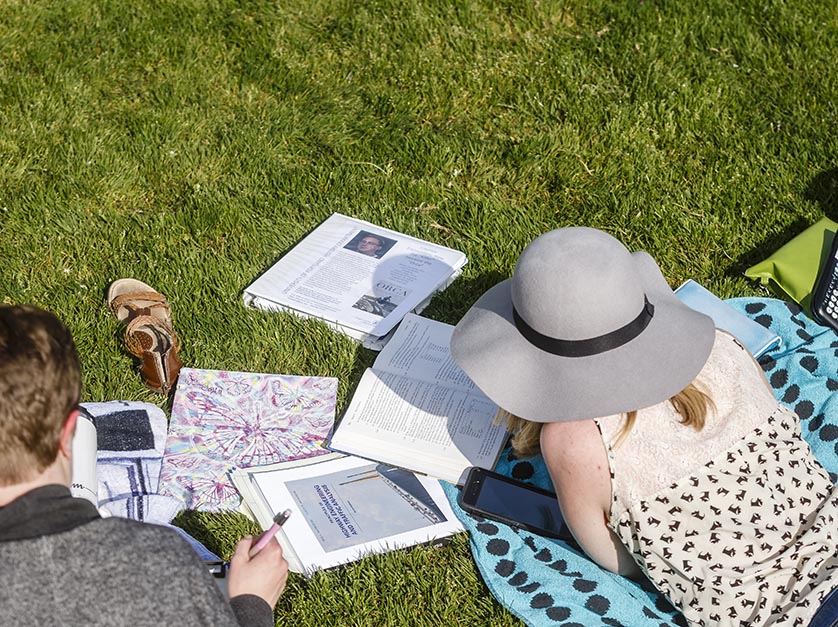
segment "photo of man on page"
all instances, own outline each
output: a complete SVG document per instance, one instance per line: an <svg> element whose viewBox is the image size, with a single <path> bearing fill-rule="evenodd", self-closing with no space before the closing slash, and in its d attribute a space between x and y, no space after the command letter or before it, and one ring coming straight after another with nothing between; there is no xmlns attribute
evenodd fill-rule
<svg viewBox="0 0 838 627"><path fill-rule="evenodd" d="M379 259L383 257L386 253L391 248L396 244L396 240L390 239L377 234L362 230L347 243L344 248L361 254Z"/></svg>

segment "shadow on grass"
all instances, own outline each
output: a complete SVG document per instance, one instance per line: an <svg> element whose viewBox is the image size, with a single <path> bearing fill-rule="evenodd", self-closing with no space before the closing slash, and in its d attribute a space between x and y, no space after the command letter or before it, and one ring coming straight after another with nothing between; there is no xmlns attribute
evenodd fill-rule
<svg viewBox="0 0 838 627"><path fill-rule="evenodd" d="M802 219L798 219L780 232L770 235L764 239L756 246L738 258L734 264L730 267L726 274L729 276L739 277L743 275L746 269L766 258L803 231L810 226L809 221Z"/></svg>
<svg viewBox="0 0 838 627"><path fill-rule="evenodd" d="M834 221L838 221L838 168L832 168L821 173L814 177L807 187L804 196L806 199L817 203L825 215Z"/></svg>
<svg viewBox="0 0 838 627"><path fill-rule="evenodd" d="M221 556L231 554L236 542L247 533L255 536L262 532L258 525L239 512L221 512L213 513L194 510L181 510L171 523L181 528L215 554Z"/></svg>
<svg viewBox="0 0 838 627"><path fill-rule="evenodd" d="M422 312L422 316L454 325L463 317L468 310L478 299L484 293L493 286L509 277L494 271L466 279L459 277L445 290L435 296L429 306Z"/></svg>
<svg viewBox="0 0 838 627"><path fill-rule="evenodd" d="M780 232L767 237L756 246L738 258L726 274L730 276L739 277L751 266L768 257L777 250L811 225L807 220L798 219ZM834 221L838 221L838 168L832 168L817 175L811 180L804 193L804 199L817 203L824 215Z"/></svg>

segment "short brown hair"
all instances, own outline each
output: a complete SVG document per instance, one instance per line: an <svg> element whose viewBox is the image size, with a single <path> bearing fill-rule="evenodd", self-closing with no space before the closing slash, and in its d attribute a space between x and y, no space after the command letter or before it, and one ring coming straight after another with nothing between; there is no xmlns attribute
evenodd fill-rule
<svg viewBox="0 0 838 627"><path fill-rule="evenodd" d="M76 349L69 329L51 313L32 306L0 306L0 485L10 485L30 480L53 462L58 454L61 430L69 414L79 403L81 391L81 369Z"/></svg>

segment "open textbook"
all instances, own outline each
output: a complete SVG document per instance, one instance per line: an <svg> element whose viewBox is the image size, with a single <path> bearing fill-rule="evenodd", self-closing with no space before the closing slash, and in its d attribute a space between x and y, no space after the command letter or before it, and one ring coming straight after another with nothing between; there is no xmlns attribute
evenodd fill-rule
<svg viewBox="0 0 838 627"><path fill-rule="evenodd" d="M349 406L328 442L329 449L402 467L459 484L470 466L492 469L507 439L506 426L495 422L498 407L480 391L464 372L452 361L449 348L453 326L409 313L371 367L365 371Z"/></svg>
<svg viewBox="0 0 838 627"><path fill-rule="evenodd" d="M243 291L245 305L268 310L287 310L303 316L321 319L343 333L360 340L369 348L379 350L387 340L387 335L409 311L419 312L437 291L444 289L461 271L467 260L462 252L379 227L335 212Z"/></svg>
<svg viewBox="0 0 838 627"><path fill-rule="evenodd" d="M455 516L438 481L415 475L405 470L354 457L332 454L317 458L235 470L231 477L242 495L244 503L264 530L268 529L277 513L289 508L292 514L277 535L291 570L309 576L318 570L352 562L366 555L432 542L463 530L463 526Z"/></svg>

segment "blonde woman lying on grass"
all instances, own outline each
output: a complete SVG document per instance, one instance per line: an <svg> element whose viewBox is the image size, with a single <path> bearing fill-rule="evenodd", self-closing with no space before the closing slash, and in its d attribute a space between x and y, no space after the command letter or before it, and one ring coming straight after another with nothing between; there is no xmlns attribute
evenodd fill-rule
<svg viewBox="0 0 838 627"><path fill-rule="evenodd" d="M630 577L647 576L692 625L821 626L838 624L838 594L833 594L838 566L838 492L802 437L798 416L777 402L759 365L735 338L715 329L711 319L683 305L672 292L654 260L644 252L630 253L618 240L598 230L576 227L554 230L535 239L521 254L512 277L486 292L456 326L451 345L453 357L483 391L507 412L515 450L523 456L542 452L568 526L588 556L605 569Z"/></svg>

